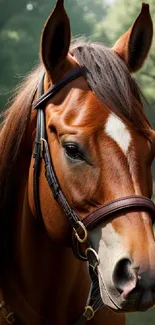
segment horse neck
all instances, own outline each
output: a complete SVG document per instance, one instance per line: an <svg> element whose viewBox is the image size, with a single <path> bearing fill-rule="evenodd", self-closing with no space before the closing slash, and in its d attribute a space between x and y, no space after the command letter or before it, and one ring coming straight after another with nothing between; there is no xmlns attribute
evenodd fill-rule
<svg viewBox="0 0 155 325"><path fill-rule="evenodd" d="M65 246L54 243L49 237L44 227L40 225L31 212L28 200L27 189L28 177L30 160L26 159L29 150L26 146L20 156L19 166L17 166L18 174L18 193L15 210L12 217L13 223L11 250L11 260L7 274L5 284L3 289L6 301L8 302L12 309L20 317L21 323L38 324L52 322L56 324L72 324L74 320L83 310L87 297L89 282L85 263L82 263L75 258L70 247ZM81 289L81 279L83 286Z"/></svg>

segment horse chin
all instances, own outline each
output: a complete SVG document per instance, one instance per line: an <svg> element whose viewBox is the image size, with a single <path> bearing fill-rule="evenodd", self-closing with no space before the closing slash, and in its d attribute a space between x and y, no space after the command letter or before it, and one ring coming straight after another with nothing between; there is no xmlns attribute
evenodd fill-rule
<svg viewBox="0 0 155 325"><path fill-rule="evenodd" d="M112 298L111 295L106 287L101 275L100 274L99 272L99 281L100 293L102 300L104 304L105 305L116 312L119 312L120 311L120 307L119 307L118 303L115 302L115 298ZM115 296L115 295L116 294L112 295Z"/></svg>

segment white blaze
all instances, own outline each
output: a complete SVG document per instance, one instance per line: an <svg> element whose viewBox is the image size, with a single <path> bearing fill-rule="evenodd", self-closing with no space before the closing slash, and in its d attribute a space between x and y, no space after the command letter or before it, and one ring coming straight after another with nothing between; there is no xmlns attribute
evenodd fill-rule
<svg viewBox="0 0 155 325"><path fill-rule="evenodd" d="M117 143L124 153L125 154L127 153L131 140L131 136L125 125L121 119L114 114L110 114L105 126L105 133L110 137Z"/></svg>

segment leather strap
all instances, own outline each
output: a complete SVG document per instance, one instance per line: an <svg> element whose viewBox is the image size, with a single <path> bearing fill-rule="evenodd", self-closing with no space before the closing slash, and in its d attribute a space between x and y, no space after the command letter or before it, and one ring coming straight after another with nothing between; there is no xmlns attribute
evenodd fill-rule
<svg viewBox="0 0 155 325"><path fill-rule="evenodd" d="M96 272L95 273L93 269L94 263L88 259L89 261L89 274L91 279L91 283L88 297L85 309L84 311L74 324L75 325L84 325L88 320L92 319L97 311L103 308L104 304L101 297L100 292L98 276Z"/></svg>
<svg viewBox="0 0 155 325"><path fill-rule="evenodd" d="M41 226L43 223L42 213L41 211L39 191L39 183L40 167L42 146L41 139L45 139L45 119L43 110L49 100L62 88L70 82L84 74L84 68L79 67L74 71L56 84L50 87L48 91L44 95L44 79L45 73L43 70L42 74L41 79L38 86L38 99L32 106L32 110L37 109L37 120L36 135L34 152L33 156L35 160L34 159L33 185L33 189L35 205L37 218L39 219ZM54 177L55 176L54 172L49 174L53 175L52 184L53 184L52 189L53 195L57 197L58 182L57 182ZM48 171L51 169L49 165L51 164L49 157L48 147L45 151L46 169L46 173L48 176ZM60 196L60 201L62 201L62 206L64 203L64 207L67 208L67 203L65 202L65 198L59 189L58 200ZM72 217L78 220L78 218L74 217L75 213L71 211ZM68 210L71 210L69 206L68 204ZM49 179L47 175L47 179L49 183ZM54 184L53 182L54 179Z"/></svg>
<svg viewBox="0 0 155 325"><path fill-rule="evenodd" d="M132 210L139 211L139 210L143 211L147 211L150 212L154 223L155 219L155 204L148 198L143 196L139 196L133 195L114 200L102 206L86 216L82 221L85 226L87 230L91 230L100 222L104 220L108 219L119 212L119 213Z"/></svg>
<svg viewBox="0 0 155 325"><path fill-rule="evenodd" d="M56 84L51 86L46 93L42 93L39 97L38 95L38 100L32 105L32 109L34 110L40 108L44 108L49 100L66 85L70 82L74 80L83 75L84 75L84 68L79 67L69 75L67 75L64 79L60 81ZM42 83L43 82L39 83L42 84Z"/></svg>
<svg viewBox="0 0 155 325"><path fill-rule="evenodd" d="M77 227L78 229L78 221L80 221L79 217L77 215L73 209L70 206L62 191L60 187L54 171L54 170L50 156L48 145L47 141L44 139L42 139L43 142L42 147L43 149L42 154L45 164L45 175L48 182L50 188L53 194L54 199L57 201L62 208L65 214L68 218L71 223L72 227L76 229Z"/></svg>
<svg viewBox="0 0 155 325"><path fill-rule="evenodd" d="M39 185L40 168L41 156L41 144L40 139L45 137L45 131L44 112L41 110L43 109L38 108L37 117L36 137L35 142L34 155L33 153L34 160L34 164L33 169L34 167L33 176L33 189L35 205L37 218L38 218L41 224L43 224L43 222L40 204ZM39 82L38 89L38 97L40 98L42 95L44 91L44 78L45 72L43 72L40 83Z"/></svg>

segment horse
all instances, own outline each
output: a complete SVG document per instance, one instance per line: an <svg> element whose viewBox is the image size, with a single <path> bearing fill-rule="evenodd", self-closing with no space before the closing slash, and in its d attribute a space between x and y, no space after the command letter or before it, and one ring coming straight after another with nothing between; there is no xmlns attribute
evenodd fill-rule
<svg viewBox="0 0 155 325"><path fill-rule="evenodd" d="M153 27L148 4L143 3L140 13L129 30L117 40L111 49L100 43L79 39L72 43L69 18L65 10L63 0L58 0L44 27L41 38L40 52L41 62L27 77L18 91L12 104L4 114L0 135L0 254L1 258L0 279L0 324L43 325L79 325L84 324L89 320L90 325L125 325L125 314L129 312L144 311L155 305L155 244L153 230L155 207L151 200L152 192L151 166L155 153L155 134L144 112L143 101L140 90L132 75L142 67L148 55L151 45L153 33Z"/></svg>

